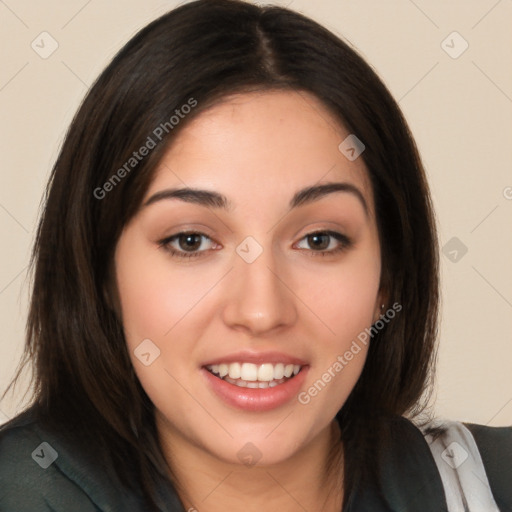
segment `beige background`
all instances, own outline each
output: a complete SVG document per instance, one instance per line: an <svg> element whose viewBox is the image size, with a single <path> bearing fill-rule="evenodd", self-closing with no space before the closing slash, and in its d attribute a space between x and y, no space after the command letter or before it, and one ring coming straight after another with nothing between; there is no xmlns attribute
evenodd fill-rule
<svg viewBox="0 0 512 512"><path fill-rule="evenodd" d="M512 0L441 1L411 0L288 0L273 2L306 13L352 43L375 68L401 106L415 136L429 176L438 216L442 246L455 236L468 250L464 256L457 246L448 245L442 257L443 313L435 411L443 417L492 425L512 424L512 80ZM28 287L26 270L43 188L73 113L90 85L116 51L141 27L178 4L174 1L144 0L72 0L66 1L0 0L1 51L0 56L1 167L0 178L0 390L4 390L17 364L22 349ZM16 413L19 394L0 403L0 422ZM46 30L58 44L57 50L45 60L30 46L33 40L39 52L51 50L50 36L39 36ZM456 58L464 47L466 40L469 48Z"/></svg>

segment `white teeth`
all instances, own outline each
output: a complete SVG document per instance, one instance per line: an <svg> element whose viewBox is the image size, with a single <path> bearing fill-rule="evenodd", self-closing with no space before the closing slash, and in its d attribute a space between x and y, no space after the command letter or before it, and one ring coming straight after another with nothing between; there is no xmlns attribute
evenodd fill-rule
<svg viewBox="0 0 512 512"><path fill-rule="evenodd" d="M274 369L272 364L264 364L260 365L257 371L257 379L261 382L269 382L273 380L274 378Z"/></svg>
<svg viewBox="0 0 512 512"><path fill-rule="evenodd" d="M284 377L284 364L280 363L278 363L278 364L274 366L274 379L280 379Z"/></svg>
<svg viewBox="0 0 512 512"><path fill-rule="evenodd" d="M249 363L243 363L241 366L240 378L243 380L248 381L257 381L258 379L258 368L255 364ZM230 376L231 378L231 373Z"/></svg>
<svg viewBox="0 0 512 512"><path fill-rule="evenodd" d="M281 382L276 381L280 381L284 382L283 378L289 378L298 374L301 369L300 365L277 363L278 364L266 363L258 365L246 362L240 363L224 363L213 365L209 365L208 368L211 372L229 382L246 387L263 389L269 387L273 387ZM238 384L241 382L245 384Z"/></svg>
<svg viewBox="0 0 512 512"><path fill-rule="evenodd" d="M241 376L241 367L239 363L233 363L229 365L229 377L232 379L239 379Z"/></svg>
<svg viewBox="0 0 512 512"><path fill-rule="evenodd" d="M226 364L220 364L219 367L219 375L221 378L226 376L229 372L229 366ZM212 366L212 370L213 372L213 368Z"/></svg>
<svg viewBox="0 0 512 512"><path fill-rule="evenodd" d="M275 380L268 382L249 382L239 379L232 379L226 376L223 380L231 384L235 385L239 387L255 389L264 389L268 387L274 387L285 382L285 379Z"/></svg>

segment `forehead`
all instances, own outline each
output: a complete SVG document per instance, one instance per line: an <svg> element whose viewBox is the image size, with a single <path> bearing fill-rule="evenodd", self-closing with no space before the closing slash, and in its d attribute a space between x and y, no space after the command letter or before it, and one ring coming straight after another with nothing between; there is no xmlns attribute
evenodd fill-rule
<svg viewBox="0 0 512 512"><path fill-rule="evenodd" d="M326 182L343 181L355 185L363 192L372 212L372 196L367 170L361 157L351 162L338 147L350 134L346 129L316 97L303 91L266 91L233 95L201 113L181 130L163 157L148 191L147 196L165 187L185 186L215 189L225 194L236 203L255 200L261 192L266 201L281 199L284 194L289 199L290 191Z"/></svg>

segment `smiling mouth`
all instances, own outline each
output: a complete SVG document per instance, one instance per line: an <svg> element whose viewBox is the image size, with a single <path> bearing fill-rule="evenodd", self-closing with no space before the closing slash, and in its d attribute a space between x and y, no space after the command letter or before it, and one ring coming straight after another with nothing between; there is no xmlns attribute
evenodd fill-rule
<svg viewBox="0 0 512 512"><path fill-rule="evenodd" d="M262 389L275 387L286 382L291 379L301 371L302 366L298 365L280 363L274 364L270 363L266 363L258 365L251 363L236 363L225 363L206 366L206 369L215 376L229 383L243 388Z"/></svg>

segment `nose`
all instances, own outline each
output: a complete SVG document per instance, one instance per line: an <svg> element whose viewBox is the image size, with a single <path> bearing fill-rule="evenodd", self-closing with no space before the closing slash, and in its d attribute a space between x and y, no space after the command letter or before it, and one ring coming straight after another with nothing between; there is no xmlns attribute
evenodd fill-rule
<svg viewBox="0 0 512 512"><path fill-rule="evenodd" d="M226 325L233 329L246 331L250 336L260 336L282 330L294 324L297 318L296 298L289 286L281 264L281 271L276 263L271 250L267 249L254 261L249 263L235 255L235 267L229 276L227 300L222 311L223 319Z"/></svg>

